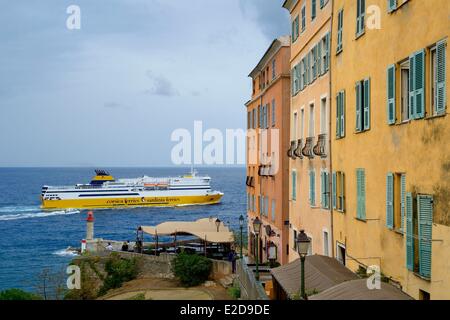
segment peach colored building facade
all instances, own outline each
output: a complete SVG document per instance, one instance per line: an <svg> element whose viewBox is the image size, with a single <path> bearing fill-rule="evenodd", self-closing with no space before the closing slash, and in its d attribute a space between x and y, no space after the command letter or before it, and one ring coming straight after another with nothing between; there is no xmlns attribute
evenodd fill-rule
<svg viewBox="0 0 450 320"><path fill-rule="evenodd" d="M249 244L249 254L254 257L256 253L255 238L252 222L257 216L263 224L259 238L258 247L259 261L263 263L272 260L283 264L288 262L288 161L284 152L288 148L289 140L290 66L289 62L290 52L290 40L288 35L274 40L258 64L249 75L252 79L253 86L252 99L246 103L248 135L247 142L247 205Z"/></svg>
<svg viewBox="0 0 450 320"><path fill-rule="evenodd" d="M292 25L291 46L291 100L290 117L291 121L290 144L288 148L289 166L289 196L290 246L289 260L292 261L298 258L295 240L300 230L304 230L311 239L310 253L333 257L332 238L332 223L330 191L331 187L330 140L330 57L332 1L296 0L287 0L282 6L290 12Z"/></svg>

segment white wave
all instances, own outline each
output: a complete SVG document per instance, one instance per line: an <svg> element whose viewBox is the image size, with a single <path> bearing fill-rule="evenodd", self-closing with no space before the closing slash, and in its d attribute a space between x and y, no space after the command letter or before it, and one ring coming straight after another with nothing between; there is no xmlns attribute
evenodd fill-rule
<svg viewBox="0 0 450 320"><path fill-rule="evenodd" d="M5 207L0 207L0 213L11 213L18 212L22 213L27 212L33 212L40 211L40 210L39 206L3 206Z"/></svg>
<svg viewBox="0 0 450 320"><path fill-rule="evenodd" d="M72 249L68 248L66 249L58 250L52 253L55 255L61 256L64 257L72 257L77 256L79 255L77 251L76 251Z"/></svg>
<svg viewBox="0 0 450 320"><path fill-rule="evenodd" d="M0 221L5 221L22 219L35 218L49 217L53 216L66 215L70 215L80 213L80 211L76 210L64 210L62 211L50 211L27 213L23 213L4 215L0 215Z"/></svg>

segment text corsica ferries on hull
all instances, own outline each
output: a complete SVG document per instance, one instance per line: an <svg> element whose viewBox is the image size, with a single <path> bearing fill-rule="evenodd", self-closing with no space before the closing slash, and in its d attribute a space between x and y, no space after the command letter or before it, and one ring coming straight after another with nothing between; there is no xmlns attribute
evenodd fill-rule
<svg viewBox="0 0 450 320"><path fill-rule="evenodd" d="M158 178L145 176L132 179L115 179L107 172L103 170L95 170L96 175L89 184L79 184L72 186L43 186L41 196L42 208L47 210L58 209L85 209L127 207L144 207L148 206L163 207L195 205L206 205L219 203L223 195L222 192L212 190L210 184L211 178L207 176L199 176L193 169L190 174L178 177L164 177Z"/></svg>

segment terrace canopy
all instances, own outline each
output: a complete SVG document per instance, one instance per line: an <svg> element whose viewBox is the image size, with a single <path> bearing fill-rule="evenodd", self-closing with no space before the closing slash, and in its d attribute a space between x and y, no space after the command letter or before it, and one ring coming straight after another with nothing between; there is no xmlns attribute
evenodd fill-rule
<svg viewBox="0 0 450 320"><path fill-rule="evenodd" d="M316 255L306 256L305 263L305 286L307 292L322 292L346 281L358 279L357 275L352 272L335 259L326 256ZM290 263L271 270L273 279L276 298L280 300L289 299L300 292L301 276L300 258Z"/></svg>
<svg viewBox="0 0 450 320"><path fill-rule="evenodd" d="M191 235L196 237L207 243L214 243L229 244L234 242L234 234L230 231L228 227L221 222L218 229L214 218L206 218L191 222L178 222L180 221L165 222L153 227L149 226L141 226L142 231L147 234L151 235L155 237L164 236Z"/></svg>
<svg viewBox="0 0 450 320"><path fill-rule="evenodd" d="M392 285L387 283L381 282L381 289L376 289L370 290L367 285L367 279L359 279L342 283L324 291L314 296L310 297L310 300L412 300L412 298Z"/></svg>

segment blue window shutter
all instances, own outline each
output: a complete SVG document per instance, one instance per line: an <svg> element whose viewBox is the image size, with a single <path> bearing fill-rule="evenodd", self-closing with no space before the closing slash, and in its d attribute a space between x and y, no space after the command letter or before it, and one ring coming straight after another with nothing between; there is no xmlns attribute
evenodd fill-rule
<svg viewBox="0 0 450 320"><path fill-rule="evenodd" d="M364 130L369 130L370 128L370 114L371 116L370 107L371 98L370 87L370 79L366 79L365 81L364 79L364 90L363 88L364 96L364 107L363 111L364 113L363 118L364 126Z"/></svg>
<svg viewBox="0 0 450 320"><path fill-rule="evenodd" d="M332 203L333 209L337 209L337 189L336 191L337 183L337 176L336 172L333 172L332 175Z"/></svg>
<svg viewBox="0 0 450 320"><path fill-rule="evenodd" d="M356 131L358 132L362 130L362 87L361 82L357 82L356 87Z"/></svg>
<svg viewBox="0 0 450 320"><path fill-rule="evenodd" d="M391 231L394 227L394 176L392 173L388 173L386 183L386 225Z"/></svg>
<svg viewBox="0 0 450 320"><path fill-rule="evenodd" d="M409 59L409 75L410 79L409 88L409 119L415 119L416 112L415 109L415 55L411 55Z"/></svg>
<svg viewBox="0 0 450 320"><path fill-rule="evenodd" d="M408 270L414 271L414 237L413 214L413 198L411 193L407 193L406 196L406 265Z"/></svg>
<svg viewBox="0 0 450 320"><path fill-rule="evenodd" d="M401 207L401 229L403 233L404 231L404 222L406 211L406 175L404 174L402 174L400 180L401 178L400 187L400 195L401 199L400 203Z"/></svg>
<svg viewBox="0 0 450 320"><path fill-rule="evenodd" d="M437 114L441 114L445 112L446 102L446 41L442 41L436 44L436 89L435 106L436 110L435 110Z"/></svg>
<svg viewBox="0 0 450 320"><path fill-rule="evenodd" d="M417 196L418 208L418 218L419 226L418 224L419 247L419 272L423 277L430 278L431 276L431 268L432 246L432 233L433 211L433 199L431 196L419 195Z"/></svg>
<svg viewBox="0 0 450 320"><path fill-rule="evenodd" d="M415 54L415 111L416 115L415 118L423 118L425 114L425 50L421 50Z"/></svg>
<svg viewBox="0 0 450 320"><path fill-rule="evenodd" d="M396 94L395 96L396 91L395 72L396 70L395 65L392 65L388 67L387 74L387 112L388 124L395 124L396 120Z"/></svg>
<svg viewBox="0 0 450 320"><path fill-rule="evenodd" d="M293 96L295 95L294 80L294 67L291 71L291 95Z"/></svg>

